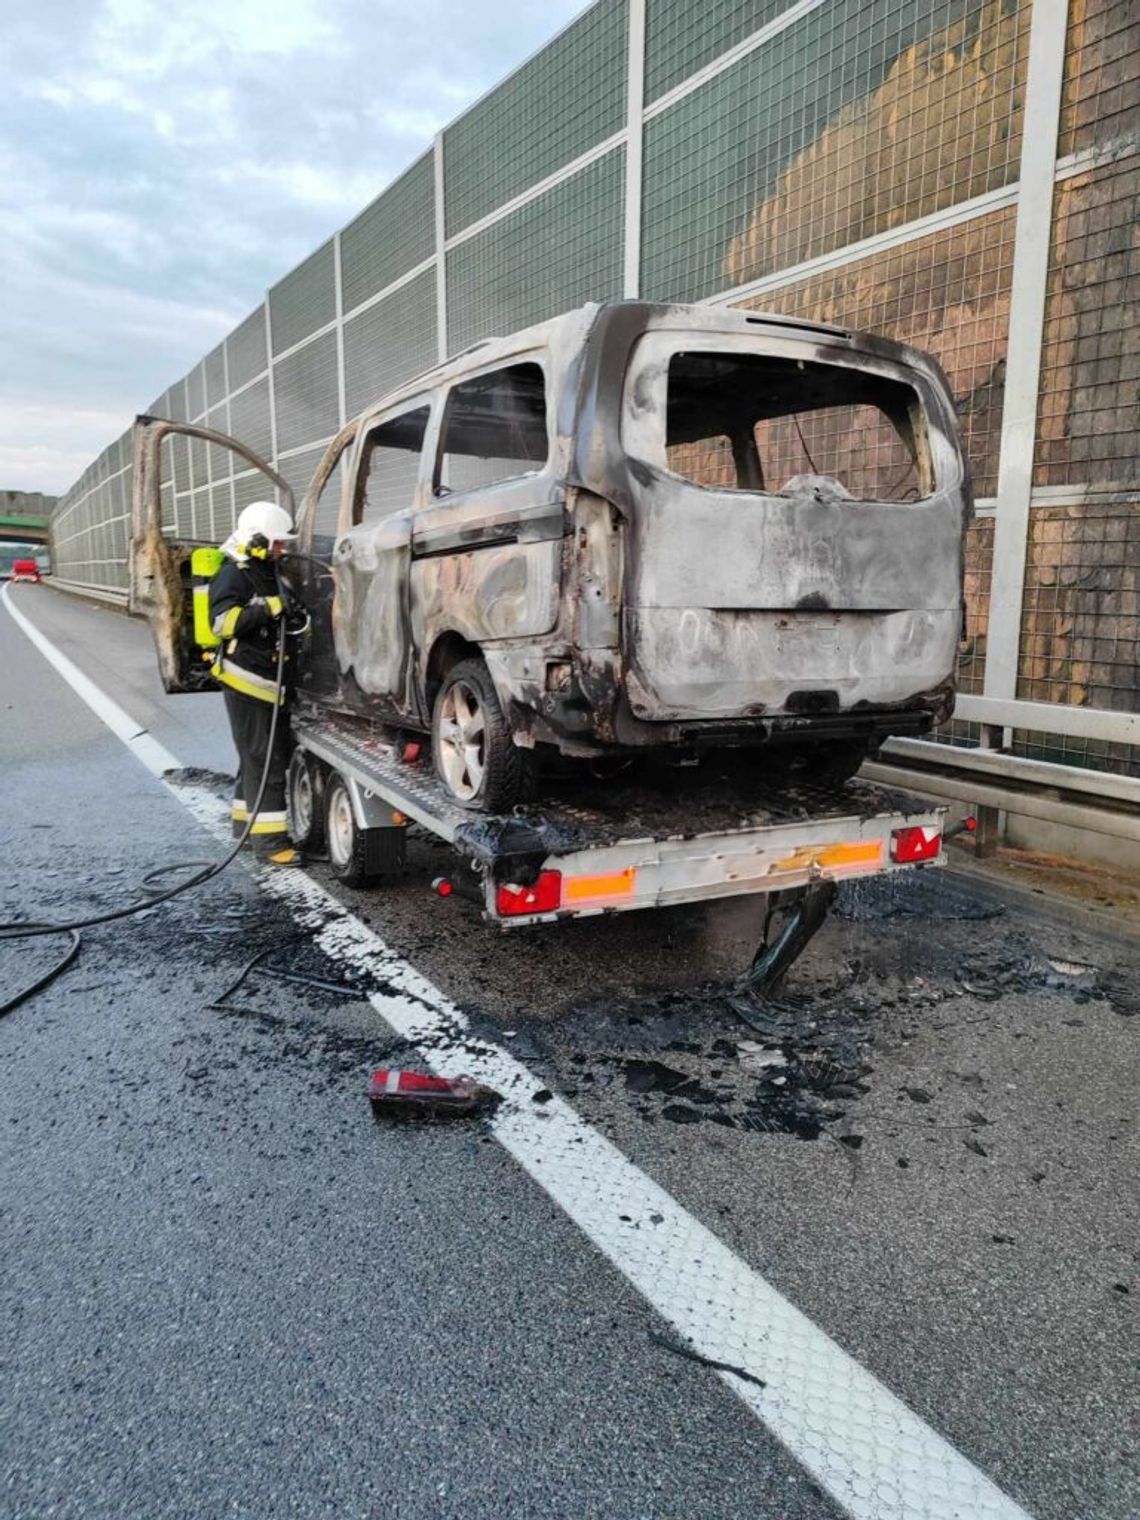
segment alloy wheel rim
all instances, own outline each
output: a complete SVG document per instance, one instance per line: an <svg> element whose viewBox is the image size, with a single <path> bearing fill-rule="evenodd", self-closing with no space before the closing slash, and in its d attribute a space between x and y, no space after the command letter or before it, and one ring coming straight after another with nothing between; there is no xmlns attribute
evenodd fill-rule
<svg viewBox="0 0 1140 1520"><path fill-rule="evenodd" d="M439 763L445 782L454 795L462 801L472 801L479 793L483 784L486 768L486 725L485 714L477 692L465 681L459 680L449 687L442 698L438 731Z"/></svg>

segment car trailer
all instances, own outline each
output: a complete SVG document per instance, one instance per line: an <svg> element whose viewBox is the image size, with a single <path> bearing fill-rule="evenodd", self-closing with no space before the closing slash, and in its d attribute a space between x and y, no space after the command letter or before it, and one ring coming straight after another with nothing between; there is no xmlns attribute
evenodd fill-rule
<svg viewBox="0 0 1140 1520"><path fill-rule="evenodd" d="M679 766L655 787L619 776L576 784L506 816L471 813L451 800L435 777L424 745L364 720L306 714L302 708L292 719L294 742L287 789L291 836L298 845L315 851L326 845L332 872L350 887L378 884L403 872L408 825L416 824L453 846L457 869L432 883L439 896L461 895L479 902L485 919L506 929L625 911L749 895L766 897L762 939L747 980L759 995L774 988L824 920L838 883L944 864L945 807L856 780L831 788L797 783L765 788L755 782L759 759L709 778L705 767Z"/></svg>

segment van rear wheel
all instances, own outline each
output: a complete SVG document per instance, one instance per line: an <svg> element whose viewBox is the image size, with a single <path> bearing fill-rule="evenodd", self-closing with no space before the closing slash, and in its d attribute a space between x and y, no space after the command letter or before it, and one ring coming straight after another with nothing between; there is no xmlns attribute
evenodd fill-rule
<svg viewBox="0 0 1140 1520"><path fill-rule="evenodd" d="M432 750L435 773L452 800L473 811L500 812L509 810L528 795L532 773L532 755L515 745L487 667L481 659L459 661L445 676L434 703L432 726Z"/></svg>

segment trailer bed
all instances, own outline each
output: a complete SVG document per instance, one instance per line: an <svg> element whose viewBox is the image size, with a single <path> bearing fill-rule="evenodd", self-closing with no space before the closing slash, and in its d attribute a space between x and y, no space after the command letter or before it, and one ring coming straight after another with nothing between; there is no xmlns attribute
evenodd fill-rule
<svg viewBox="0 0 1140 1520"><path fill-rule="evenodd" d="M383 729L355 721L294 716L296 744L327 767L352 780L361 793L361 805L392 809L447 841L480 878L487 916L514 924L750 893L766 893L807 884L940 863L943 809L903 793L858 781L827 787L803 781L764 782L762 755L740 755L695 766L646 766L602 780L548 781L538 802L502 816L477 815L450 801L418 746L409 764L407 747ZM928 841L937 835L932 853L916 861L896 858L895 837L907 830L927 830Z"/></svg>

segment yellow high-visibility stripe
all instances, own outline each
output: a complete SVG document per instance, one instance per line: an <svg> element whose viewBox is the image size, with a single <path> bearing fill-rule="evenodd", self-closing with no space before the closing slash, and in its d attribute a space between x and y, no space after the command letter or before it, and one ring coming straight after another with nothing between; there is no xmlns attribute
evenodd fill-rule
<svg viewBox="0 0 1140 1520"><path fill-rule="evenodd" d="M221 640L227 640L234 635L237 622L244 608L236 605L214 620L214 630Z"/></svg>
<svg viewBox="0 0 1140 1520"><path fill-rule="evenodd" d="M249 816L248 811L244 803L233 802L231 809L231 820L237 822L245 822Z"/></svg>
<svg viewBox="0 0 1140 1520"><path fill-rule="evenodd" d="M279 816L271 815L259 816L254 822L251 829L251 835L285 834L287 828L287 823L284 814Z"/></svg>
<svg viewBox="0 0 1140 1520"><path fill-rule="evenodd" d="M261 679L249 673L243 676L223 664L220 668L216 665L211 672L216 679L242 694L272 703L276 699L283 704L285 699L283 691L278 698L275 682L267 681L264 686L257 684Z"/></svg>

